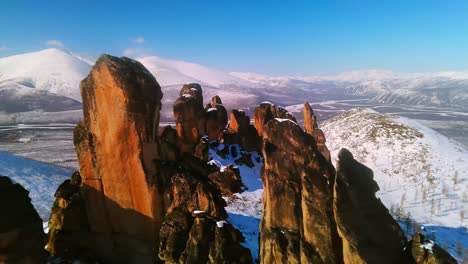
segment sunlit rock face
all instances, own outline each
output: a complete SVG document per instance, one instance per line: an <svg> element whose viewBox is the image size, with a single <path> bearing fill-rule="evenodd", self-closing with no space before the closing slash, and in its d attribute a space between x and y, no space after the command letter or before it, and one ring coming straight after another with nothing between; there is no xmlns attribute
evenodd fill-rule
<svg viewBox="0 0 468 264"><path fill-rule="evenodd" d="M313 137L305 132L291 119L285 119L273 118L262 127L264 166L262 177L264 190L263 203L263 217L260 228L260 263L341 263L341 246L333 216L331 184L332 186L335 172L332 165L320 152ZM261 124L271 116L271 106L265 105L257 110L255 124ZM289 117L288 113L282 116Z"/></svg>
<svg viewBox="0 0 468 264"><path fill-rule="evenodd" d="M90 74L81 84L84 113L84 119L75 130L74 140L83 179L81 190L85 203L90 230L86 235L76 239L87 247L85 251L97 259L112 263L252 263L252 258L249 250L240 245L244 238L239 231L226 222L227 214L224 208L225 203L218 188L207 176L220 170L207 164L207 151L205 142L200 140L205 133L205 114L201 86L197 84L184 85L174 105L176 128L165 127L159 136L158 131L162 92L155 78L139 63L130 59L103 55L96 63ZM202 215L194 215L194 211L203 211Z"/></svg>
<svg viewBox="0 0 468 264"><path fill-rule="evenodd" d="M80 169L83 179L83 189L91 231L99 235L97 251L107 256L112 252L116 252L128 261L147 260L152 254L154 241L158 241L158 234L164 214L161 201L162 191L158 185L157 176L158 171L153 161L158 158L158 128L162 94L161 89L155 78L138 62L124 57L119 58L103 54L97 61L88 77L81 82L81 89L83 100L84 120L75 128L74 139L79 161ZM141 245L137 250L136 245Z"/></svg>
<svg viewBox="0 0 468 264"><path fill-rule="evenodd" d="M319 128L317 123L317 119L313 111L313 110L308 102L304 102L304 126L305 132L313 136L317 143L317 147L327 160L331 161L331 157L330 152L325 144L326 140L323 131Z"/></svg>
<svg viewBox="0 0 468 264"><path fill-rule="evenodd" d="M254 126L257 131L259 136L262 136L263 134L264 125L269 121L275 118L285 119L289 119L296 122L296 118L285 109L279 106L277 106L268 102L263 102L255 108L254 117Z"/></svg>

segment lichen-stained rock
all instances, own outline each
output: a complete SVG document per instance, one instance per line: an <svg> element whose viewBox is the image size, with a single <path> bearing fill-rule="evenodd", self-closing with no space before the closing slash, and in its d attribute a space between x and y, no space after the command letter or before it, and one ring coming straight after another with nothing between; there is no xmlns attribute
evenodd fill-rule
<svg viewBox="0 0 468 264"><path fill-rule="evenodd" d="M262 136L263 132L263 128L265 124L267 124L271 120L275 118L285 119L289 119L296 122L296 118L285 109L279 106L277 106L269 102L263 102L255 108L254 117L254 125L257 131L259 136Z"/></svg>
<svg viewBox="0 0 468 264"><path fill-rule="evenodd" d="M227 112L225 108L222 104L222 102L219 96L215 96L212 98L212 102L205 107L206 115L206 132L208 136L208 140L211 141L216 140L220 138L227 124L228 119Z"/></svg>
<svg viewBox="0 0 468 264"><path fill-rule="evenodd" d="M10 264L23 263L33 264L45 262L46 253L44 249L45 241L45 236L42 229L42 221L38 214L31 203L29 196L29 192L20 185L11 181L8 177L0 176L0 210L1 214L0 219L0 263Z"/></svg>
<svg viewBox="0 0 468 264"><path fill-rule="evenodd" d="M352 154L346 149L342 149L338 155L338 159L334 196L334 212L339 234L343 242L343 249L344 263L407 263L405 259L405 249L408 246L406 238L402 230L379 199L375 197L375 193L380 189L377 184L373 179L373 171L354 159Z"/></svg>
<svg viewBox="0 0 468 264"><path fill-rule="evenodd" d="M206 125L205 112L203 106L203 98L200 85L196 84L190 84L188 85L184 85L180 93L181 95L175 102L173 106L173 111L175 119L177 132L179 140L178 143L180 151L184 153L192 153L194 147L202 136L206 133Z"/></svg>
<svg viewBox="0 0 468 264"><path fill-rule="evenodd" d="M304 127L306 132L314 137L317 143L317 146L319 150L327 159L327 160L331 161L331 157L330 152L325 144L326 140L324 134L322 130L318 128L316 117L309 103L305 101L304 106Z"/></svg>
<svg viewBox="0 0 468 264"><path fill-rule="evenodd" d="M74 130L74 142L83 179L83 193L91 231L97 236L94 247L97 253L121 262L143 262L151 258L154 253L153 245L158 239L158 232L162 221L163 211L161 197L162 193L156 176L158 172L153 161L159 157L158 137L159 113L162 95L161 89L155 78L138 62L125 57L119 58L103 54L97 61L88 77L81 82L84 119Z"/></svg>
<svg viewBox="0 0 468 264"><path fill-rule="evenodd" d="M332 197L331 187L333 183L335 171L331 163L323 157L317 148L314 138L305 132L292 120L272 119L262 128L264 167L262 178L264 190L263 201L263 217L260 228L260 263L341 263L341 242L338 236L333 216Z"/></svg>
<svg viewBox="0 0 468 264"><path fill-rule="evenodd" d="M438 245L432 241L426 240L424 235L419 233L420 232L415 232L413 236L413 240L411 242L411 252L413 257L416 264L455 264L457 263L456 259L451 256L448 252L443 249Z"/></svg>

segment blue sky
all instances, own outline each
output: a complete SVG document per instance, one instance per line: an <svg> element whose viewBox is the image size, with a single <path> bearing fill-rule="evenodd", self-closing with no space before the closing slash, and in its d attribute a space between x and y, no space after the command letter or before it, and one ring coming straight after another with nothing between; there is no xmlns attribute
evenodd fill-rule
<svg viewBox="0 0 468 264"><path fill-rule="evenodd" d="M96 58L100 53L139 55L152 55L195 62L226 71L246 71L280 75L284 74L301 75L332 74L350 70L369 69L387 69L399 72L426 72L446 70L468 70L468 1L421 0L405 1L326 0L282 1L205 0L123 1L39 1L1 0L0 5L0 57L62 45L65 49Z"/></svg>

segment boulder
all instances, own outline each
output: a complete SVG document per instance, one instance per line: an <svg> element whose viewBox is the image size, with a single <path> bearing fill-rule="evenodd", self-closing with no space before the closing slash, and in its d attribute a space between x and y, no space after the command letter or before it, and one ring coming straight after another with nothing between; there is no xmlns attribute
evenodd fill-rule
<svg viewBox="0 0 468 264"><path fill-rule="evenodd" d="M0 263L29 263L27 264L45 263L46 253L44 249L45 241L45 236L43 232L41 219L31 203L29 196L29 192L20 185L11 181L9 177L0 176L0 208L1 212L0 223Z"/></svg>
<svg viewBox="0 0 468 264"><path fill-rule="evenodd" d="M263 216L260 227L260 263L342 263L341 242L337 232L333 216L332 197L332 187L334 180L334 169L332 165L319 151L313 137L306 133L291 119L276 119L272 118L261 128L263 139L263 148L264 166L262 176L264 190L263 199ZM255 120L255 124L261 124L268 120L267 116L274 116L267 111L267 115L256 115L263 120ZM272 105L258 108L256 112L274 108Z"/></svg>
<svg viewBox="0 0 468 264"><path fill-rule="evenodd" d="M375 195L379 188L377 184L373 179L373 171L354 159L352 154L346 149L342 149L338 155L338 161L334 188L334 212L339 234L343 242L343 251L344 263L411 263L407 258L405 250L408 246L405 235L398 224L392 217L387 209Z"/></svg>
<svg viewBox="0 0 468 264"><path fill-rule="evenodd" d="M324 134L322 130L318 128L317 120L312 108L308 102L304 102L304 126L306 133L311 134L309 135L313 136L317 143L317 146L320 152L321 152L330 162L331 158L330 152L325 144L326 140Z"/></svg>

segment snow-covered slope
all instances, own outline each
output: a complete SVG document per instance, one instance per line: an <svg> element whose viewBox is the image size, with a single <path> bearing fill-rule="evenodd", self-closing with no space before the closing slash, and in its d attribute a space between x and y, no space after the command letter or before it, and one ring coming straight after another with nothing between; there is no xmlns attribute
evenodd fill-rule
<svg viewBox="0 0 468 264"><path fill-rule="evenodd" d="M230 164L238 167L243 182L248 189L242 193L237 193L230 197L224 197L227 203L226 211L228 212L228 221L241 231L245 239L244 246L250 249L256 263L258 261L259 245L259 227L262 216L262 206L263 186L261 180L261 170L263 163L261 156L256 152L248 152L240 149L238 145L230 145L229 148L236 148L235 153L246 154L250 154L254 167L251 168L243 164L237 165L234 161L241 156L232 156L231 152L224 158L217 154L217 150L223 149L225 145L221 144L216 147L210 147L209 152L209 158L211 163L221 168Z"/></svg>
<svg viewBox="0 0 468 264"><path fill-rule="evenodd" d="M32 203L42 219L47 222L50 216L50 212L54 199L54 194L58 186L66 179L70 177L72 171L52 165L25 158L19 157L0 151L0 175L9 177L13 180L21 185L30 192L29 196L30 196Z"/></svg>
<svg viewBox="0 0 468 264"><path fill-rule="evenodd" d="M189 62L166 59L155 56L151 56L147 57L137 58L157 79L161 86L165 86L193 82L218 87L225 85L252 86L252 83L244 79L234 76L222 71L214 69L198 64Z"/></svg>
<svg viewBox="0 0 468 264"><path fill-rule="evenodd" d="M359 161L371 168L380 187L378 195L388 208L397 207L409 212L416 221L422 224L432 224L450 227L468 226L468 221L462 217L468 208L468 150L433 130L407 118L385 115L366 109L354 109L322 123L322 127L327 140L327 144L333 155L344 147L349 149Z"/></svg>
<svg viewBox="0 0 468 264"><path fill-rule="evenodd" d="M42 91L60 96L71 98L78 101L81 101L79 86L80 81L89 74L92 65L87 61L80 57L59 49L47 49L38 52L28 53L2 58L0 58L0 90L5 89L4 84L8 84L17 83L29 89L18 89L18 96L39 91Z"/></svg>

